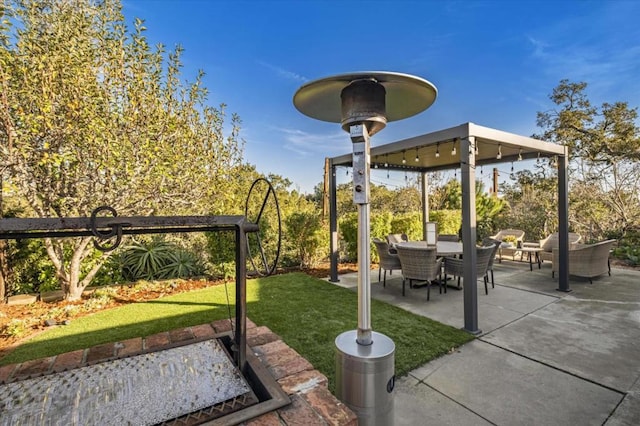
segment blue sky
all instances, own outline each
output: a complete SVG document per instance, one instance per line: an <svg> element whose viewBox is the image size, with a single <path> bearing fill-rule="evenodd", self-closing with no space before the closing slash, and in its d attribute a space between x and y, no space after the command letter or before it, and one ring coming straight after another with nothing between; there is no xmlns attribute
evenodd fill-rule
<svg viewBox="0 0 640 426"><path fill-rule="evenodd" d="M561 79L588 83L587 94L593 103L624 101L634 108L640 105L640 2L619 0L603 1L401 1L325 1L123 0L125 17L129 24L137 17L144 19L150 43L162 43L169 49L183 45L184 78L192 82L198 69L204 71L211 105L226 104L228 113L237 112L243 121L241 136L245 141L245 159L263 173L276 173L293 181L293 188L308 193L322 180L324 157L352 152L350 140L337 124L316 121L299 113L291 103L295 91L306 82L341 73L372 70L408 73L427 79L438 88L438 98L430 109L409 119L392 123L371 139L374 146L470 122L528 136L536 132L536 112L553 108L548 96ZM405 184L401 176L372 176L372 181L397 186ZM340 174L339 182L349 180Z"/></svg>

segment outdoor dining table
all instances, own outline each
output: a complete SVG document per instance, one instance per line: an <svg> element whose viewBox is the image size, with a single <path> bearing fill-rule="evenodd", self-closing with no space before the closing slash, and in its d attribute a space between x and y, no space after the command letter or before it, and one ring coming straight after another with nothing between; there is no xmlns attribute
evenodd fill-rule
<svg viewBox="0 0 640 426"><path fill-rule="evenodd" d="M461 255L463 252L463 245L461 242L443 241L437 241L436 246L436 252L437 256L442 257ZM405 242L397 243L408 247L421 248L434 247L432 246L428 246L426 241L409 241Z"/></svg>

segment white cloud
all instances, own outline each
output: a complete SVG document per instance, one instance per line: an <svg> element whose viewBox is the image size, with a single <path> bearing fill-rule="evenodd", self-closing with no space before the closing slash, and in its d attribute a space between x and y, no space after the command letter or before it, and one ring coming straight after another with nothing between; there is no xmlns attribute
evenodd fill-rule
<svg viewBox="0 0 640 426"><path fill-rule="evenodd" d="M285 79L300 82L305 82L309 81L309 79L296 73L289 71L277 66L267 63L263 61L257 61L259 65L263 66L269 69L279 76Z"/></svg>
<svg viewBox="0 0 640 426"><path fill-rule="evenodd" d="M301 158L306 158L319 155L326 156L338 155L347 152L350 148L348 136L344 131L337 131L329 133L321 133L315 134L296 129L276 128L275 130L283 135L285 142L282 147L294 153Z"/></svg>

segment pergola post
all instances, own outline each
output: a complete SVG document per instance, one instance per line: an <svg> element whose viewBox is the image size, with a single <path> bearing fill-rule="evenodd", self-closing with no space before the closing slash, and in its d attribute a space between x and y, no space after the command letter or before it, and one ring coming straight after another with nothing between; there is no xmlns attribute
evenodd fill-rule
<svg viewBox="0 0 640 426"><path fill-rule="evenodd" d="M329 215L330 237L330 282L340 282L338 275L338 266L339 256L338 237L337 214L337 195L336 172L336 167L332 158L329 161Z"/></svg>
<svg viewBox="0 0 640 426"><path fill-rule="evenodd" d="M422 208L422 222L423 236L423 240L427 241L427 233L426 224L429 220L429 208L428 185L429 185L428 180L427 172L422 171L421 174L421 186Z"/></svg>
<svg viewBox="0 0 640 426"><path fill-rule="evenodd" d="M570 292L569 277L568 252L569 252L568 231L568 180L567 176L568 150L565 145L565 154L560 156L559 155L557 167L558 183L557 189L558 191L558 223L559 248L558 283L558 291Z"/></svg>
<svg viewBox="0 0 640 426"><path fill-rule="evenodd" d="M463 277L464 283L463 295L464 303L464 330L474 334L481 334L478 325L477 284L477 271L475 266L477 258L476 247L476 223L475 170L475 137L470 136L460 140L460 155L462 198L462 232L464 267Z"/></svg>

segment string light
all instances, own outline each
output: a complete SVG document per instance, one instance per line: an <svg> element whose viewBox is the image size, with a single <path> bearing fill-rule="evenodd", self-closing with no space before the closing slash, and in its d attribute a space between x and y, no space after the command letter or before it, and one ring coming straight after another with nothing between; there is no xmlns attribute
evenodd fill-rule
<svg viewBox="0 0 640 426"><path fill-rule="evenodd" d="M440 157L439 148L439 141L436 145L436 150L435 157L438 158Z"/></svg>
<svg viewBox="0 0 640 426"><path fill-rule="evenodd" d="M515 176L514 171L513 161L512 161L510 173L510 178L513 180L515 180Z"/></svg>
<svg viewBox="0 0 640 426"><path fill-rule="evenodd" d="M454 179L457 179L457 169L454 169Z"/></svg>
<svg viewBox="0 0 640 426"><path fill-rule="evenodd" d="M405 171L404 175L405 183L408 179L407 172Z"/></svg>
<svg viewBox="0 0 640 426"><path fill-rule="evenodd" d="M475 155L477 156L479 153L479 149L478 144L479 146L477 139L475 142Z"/></svg>
<svg viewBox="0 0 640 426"><path fill-rule="evenodd" d="M498 148L498 152L496 156L496 159L499 160L502 158L501 145L499 144Z"/></svg>
<svg viewBox="0 0 640 426"><path fill-rule="evenodd" d="M415 162L419 162L418 149L416 146L416 151Z"/></svg>
<svg viewBox="0 0 640 426"><path fill-rule="evenodd" d="M452 156L456 155L457 150L456 152L455 142L455 138L454 141L452 143L452 147L451 154Z"/></svg>
<svg viewBox="0 0 640 426"><path fill-rule="evenodd" d="M406 162L405 151L401 152L403 153L402 163L405 164L406 164Z"/></svg>
<svg viewBox="0 0 640 426"><path fill-rule="evenodd" d="M536 163L537 164L539 165L540 163L540 153L539 151L537 156Z"/></svg>
<svg viewBox="0 0 640 426"><path fill-rule="evenodd" d="M384 167L388 168L389 167L388 160L388 154L385 155L385 160Z"/></svg>
<svg viewBox="0 0 640 426"><path fill-rule="evenodd" d="M518 161L522 161L522 148L519 149L518 157Z"/></svg>
<svg viewBox="0 0 640 426"><path fill-rule="evenodd" d="M483 167L481 164L480 171L481 176L483 173Z"/></svg>

